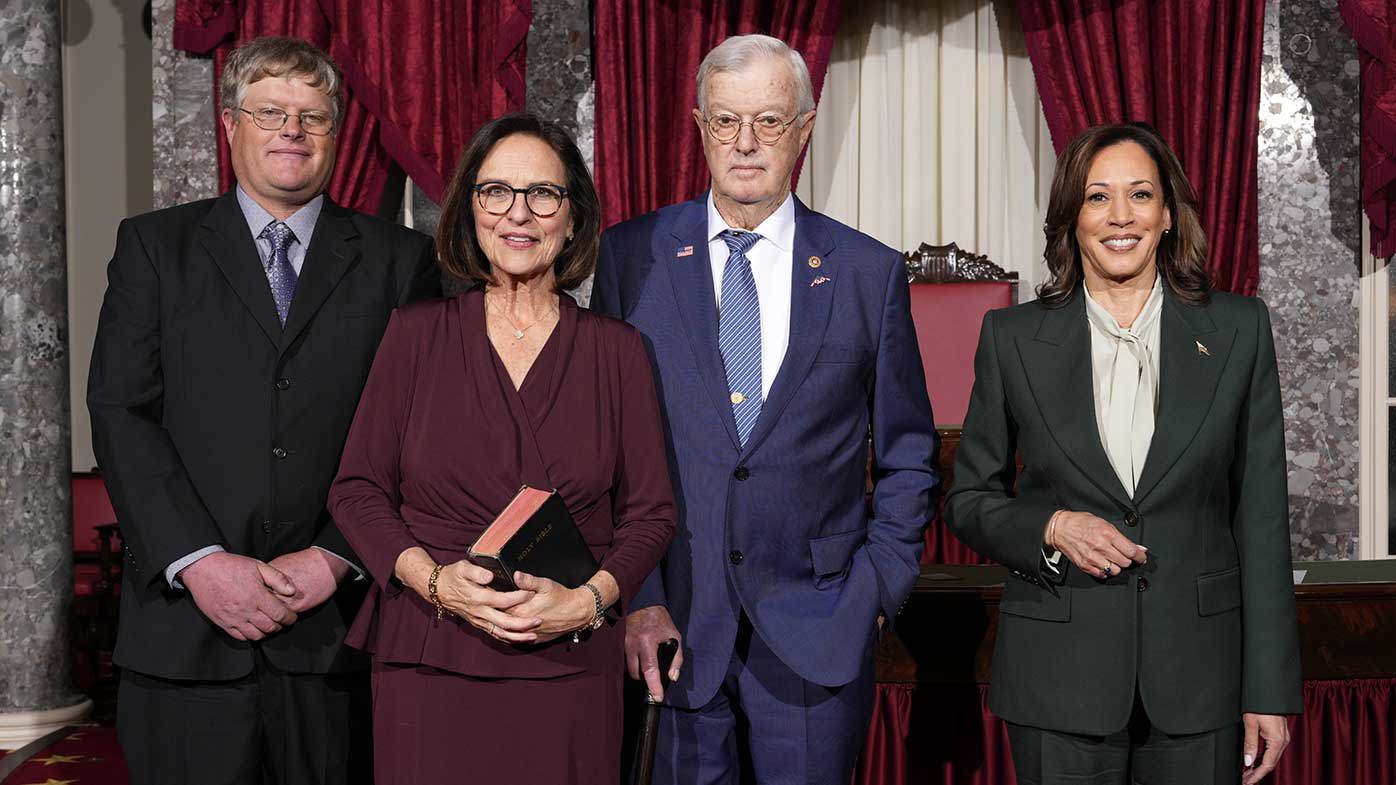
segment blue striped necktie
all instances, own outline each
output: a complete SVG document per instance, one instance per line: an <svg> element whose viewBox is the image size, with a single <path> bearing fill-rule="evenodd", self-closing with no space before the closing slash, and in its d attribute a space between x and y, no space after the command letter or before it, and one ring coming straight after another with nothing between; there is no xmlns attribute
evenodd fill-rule
<svg viewBox="0 0 1396 785"><path fill-rule="evenodd" d="M760 413L762 402L762 353L759 299L747 252L760 238L759 234L725 229L720 235L729 250L721 287L719 338L720 348L724 361L733 413L740 442L744 446Z"/></svg>
<svg viewBox="0 0 1396 785"><path fill-rule="evenodd" d="M285 325L296 287L298 277L289 259L288 249L290 244L297 239L288 225L283 222L276 221L267 225L261 236L268 239L272 249L266 261L265 270L281 324Z"/></svg>

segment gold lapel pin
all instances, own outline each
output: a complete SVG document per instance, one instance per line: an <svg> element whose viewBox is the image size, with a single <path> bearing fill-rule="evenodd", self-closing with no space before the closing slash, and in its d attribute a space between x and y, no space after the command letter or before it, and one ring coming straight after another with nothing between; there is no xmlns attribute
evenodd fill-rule
<svg viewBox="0 0 1396 785"><path fill-rule="evenodd" d="M742 403L746 400L745 396L740 391L733 391L730 396L730 400L733 405L738 405Z"/></svg>
<svg viewBox="0 0 1396 785"><path fill-rule="evenodd" d="M822 261L819 256L811 256L808 260L808 267L816 269L822 265Z"/></svg>
<svg viewBox="0 0 1396 785"><path fill-rule="evenodd" d="M1209 350L1207 346L1200 342L1195 339L1195 342L1198 354L1201 356L1210 357L1211 355Z"/></svg>

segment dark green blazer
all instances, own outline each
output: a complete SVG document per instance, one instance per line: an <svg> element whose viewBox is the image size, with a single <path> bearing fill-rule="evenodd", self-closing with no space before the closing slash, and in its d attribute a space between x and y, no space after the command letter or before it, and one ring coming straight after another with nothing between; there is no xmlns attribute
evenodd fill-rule
<svg viewBox="0 0 1396 785"><path fill-rule="evenodd" d="M1171 735L1204 732L1237 722L1242 712L1297 714L1301 708L1301 679L1289 540L1285 453L1280 393L1268 310L1258 299L1215 292L1204 306L1189 306L1166 289L1160 327L1160 382L1156 429L1134 498L1127 496L1108 460L1097 429L1085 300L1080 287L1064 306L1050 310L1036 301L986 314L975 359L976 376L947 504L948 521L963 542L1014 571L1003 594L990 697L991 710L1011 722L1064 732L1105 736L1126 726L1137 687L1151 722ZM1149 549L1148 563L1103 582L1069 565L1060 579L1044 569L1040 552L1044 527L1057 508L1094 513ZM1025 467L1015 489L1015 452L1019 449Z"/></svg>

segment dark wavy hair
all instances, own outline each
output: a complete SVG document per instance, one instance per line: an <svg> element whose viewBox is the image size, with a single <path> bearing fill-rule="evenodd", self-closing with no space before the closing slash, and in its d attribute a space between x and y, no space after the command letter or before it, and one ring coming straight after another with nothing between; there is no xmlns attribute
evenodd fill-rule
<svg viewBox="0 0 1396 785"><path fill-rule="evenodd" d="M1178 159L1155 129L1147 124L1135 122L1095 126L1073 138L1057 161L1044 228L1046 243L1044 256L1050 277L1037 287L1037 296L1047 307L1059 307L1067 302L1082 279L1082 260L1075 229L1084 200L1089 169L1096 156L1105 149L1123 143L1133 142L1143 148L1153 160L1159 171L1164 202L1172 217L1172 230L1162 235L1157 250L1156 266L1171 291L1182 300L1191 304L1205 304L1212 287L1207 262L1207 239L1201 225L1197 196Z"/></svg>
<svg viewBox="0 0 1396 785"><path fill-rule="evenodd" d="M478 242L472 208L475 181L482 165L496 144L506 138L520 134L534 137L544 142L558 155L564 165L567 193L573 224L573 238L563 246L553 264L558 292L574 289L589 277L595 268L600 246L601 207L590 173L573 139L561 126L544 120L531 113L523 112L506 115L488 122L476 131L461 158L448 186L436 237L440 267L457 280L494 283L492 268Z"/></svg>

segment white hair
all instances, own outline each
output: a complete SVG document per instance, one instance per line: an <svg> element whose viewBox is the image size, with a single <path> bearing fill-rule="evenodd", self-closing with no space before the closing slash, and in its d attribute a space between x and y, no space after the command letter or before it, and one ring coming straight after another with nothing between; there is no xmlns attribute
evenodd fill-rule
<svg viewBox="0 0 1396 785"><path fill-rule="evenodd" d="M697 74L697 90L699 110L705 117L708 113L707 84L713 74L741 71L756 61L763 59L782 60L788 64L797 84L797 117L815 109L812 82L807 65L800 53L779 39L762 34L750 34L729 37L707 54L700 65Z"/></svg>

